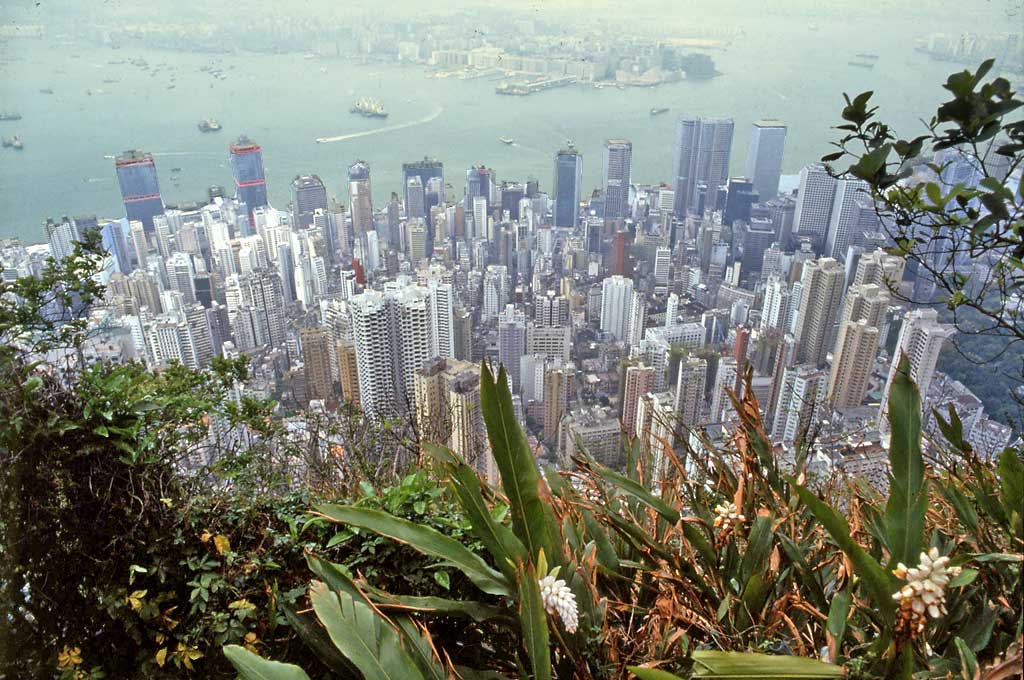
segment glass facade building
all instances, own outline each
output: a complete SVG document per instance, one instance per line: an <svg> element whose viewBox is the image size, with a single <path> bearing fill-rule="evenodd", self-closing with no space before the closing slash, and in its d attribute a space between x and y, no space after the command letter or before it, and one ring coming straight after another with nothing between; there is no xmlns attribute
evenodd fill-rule
<svg viewBox="0 0 1024 680"><path fill-rule="evenodd" d="M256 207L268 206L267 190L262 157L262 151L260 146L245 136L240 136L237 142L229 146L231 167L236 189L236 198L246 204L251 226L253 223L253 212Z"/></svg>
<svg viewBox="0 0 1024 680"><path fill-rule="evenodd" d="M152 155L138 150L128 150L115 158L115 166L121 193L125 205L126 215L129 221L136 220L142 222L146 231L151 233L154 229L153 216L164 213L164 207L160 193L156 169Z"/></svg>
<svg viewBox="0 0 1024 680"><path fill-rule="evenodd" d="M574 228L578 226L582 179L582 155L572 147L558 152L555 159L554 180L554 227Z"/></svg>

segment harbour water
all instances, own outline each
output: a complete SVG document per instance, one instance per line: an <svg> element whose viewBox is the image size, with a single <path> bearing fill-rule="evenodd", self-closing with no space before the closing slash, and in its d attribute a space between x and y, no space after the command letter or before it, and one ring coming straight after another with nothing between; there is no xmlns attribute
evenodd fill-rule
<svg viewBox="0 0 1024 680"><path fill-rule="evenodd" d="M493 79L428 78L429 70L421 65L362 63L351 57L316 59L299 54L198 54L129 47L115 49L54 38L13 40L0 44L0 109L21 112L22 121L0 123L0 135L19 134L26 146L22 152L0 151L0 237L18 237L29 242L42 240L41 225L46 217L91 213L114 218L123 214L111 155L131 147L154 152L165 202L200 200L211 183L232 188L226 148L241 133L263 145L271 204L286 207L291 177L314 172L325 179L330 193L347 203L344 169L358 158L371 165L375 202L386 201L392 191L400 192L401 162L429 156L442 160L454 196L463 194L466 167L482 163L495 169L499 181L536 178L550 190L554 153L571 138L583 154L585 195L601 184L602 142L611 136L633 140L633 182L671 181L673 123L679 113L732 116L736 122L731 172L742 174L750 122L763 117L781 118L789 126L784 173L792 174L829 151L842 105L841 93L873 89L887 119L916 134L920 119L943 100L941 84L956 65L933 61L892 36L860 34L847 25L824 26L813 32L780 24L780 28L746 32L725 50L711 53L722 76L709 81L683 81L645 90L571 86L522 97L496 96ZM390 113L388 119L368 119L348 112L361 95L379 99ZM862 50L880 54L876 69L849 67L849 57ZM211 116L224 125L221 132L202 134L196 122ZM218 78L202 68L213 64L226 77ZM651 116L651 108L669 107L665 115ZM141 58L149 65L144 69L129 62ZM514 137L514 144L502 144L498 137Z"/></svg>

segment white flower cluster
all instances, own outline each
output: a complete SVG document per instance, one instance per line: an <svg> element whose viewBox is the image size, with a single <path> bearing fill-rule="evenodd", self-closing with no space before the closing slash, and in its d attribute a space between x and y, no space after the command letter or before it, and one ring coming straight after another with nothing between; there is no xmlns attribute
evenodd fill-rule
<svg viewBox="0 0 1024 680"><path fill-rule="evenodd" d="M899 578L905 579L909 582L891 597L900 604L900 616L914 635L923 631L926 623L925 612L934 619L946 614L944 589L952 577L960 573L960 567L948 567L950 557L940 556L937 548L932 547L929 552L920 554L920 563L917 567L909 568L901 562L893 572Z"/></svg>
<svg viewBox="0 0 1024 680"><path fill-rule="evenodd" d="M578 627L578 613L575 595L562 579L556 579L555 576L549 575L539 580L541 596L546 612L550 615L556 615L561 619L566 630L570 633L575 633Z"/></svg>
<svg viewBox="0 0 1024 680"><path fill-rule="evenodd" d="M735 504L731 502L717 505L715 509L717 516L714 522L714 526L726 531L737 525L742 523L746 520L745 516L739 513Z"/></svg>

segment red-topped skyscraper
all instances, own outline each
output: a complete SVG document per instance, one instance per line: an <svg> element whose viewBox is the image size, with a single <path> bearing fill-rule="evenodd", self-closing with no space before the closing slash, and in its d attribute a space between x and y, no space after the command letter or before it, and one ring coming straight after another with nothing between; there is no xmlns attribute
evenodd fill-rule
<svg viewBox="0 0 1024 680"><path fill-rule="evenodd" d="M230 145L230 162L236 188L236 198L247 205L250 224L253 225L253 212L255 208L268 205L266 182L261 147L243 134L235 143Z"/></svg>

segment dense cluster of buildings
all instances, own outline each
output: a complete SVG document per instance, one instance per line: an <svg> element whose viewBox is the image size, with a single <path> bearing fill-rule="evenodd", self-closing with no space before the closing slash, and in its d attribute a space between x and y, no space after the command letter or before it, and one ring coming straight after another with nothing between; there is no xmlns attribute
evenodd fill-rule
<svg viewBox="0 0 1024 680"><path fill-rule="evenodd" d="M820 165L805 166L793 194L778 193L787 128L779 120L753 123L743 176L731 173L733 119L680 116L676 124L674 163L666 183L640 186L631 178L632 144L627 139L608 139L602 156L603 185L593 192L581 186L583 156L571 146L554 152L554 186L500 179L492 168L477 166L455 172L432 158L403 164L403 183L384 206L373 203L371 164L357 160L348 167L346 186L329 187L315 174L294 177L289 206L269 206L261 147L244 137L227 148L234 189L211 188L205 200L194 205L165 206L152 155L128 150L114 160L126 214L120 220L85 217L46 220L46 246L6 245L0 252L5 278L36 274L49 256L66 256L86 228L100 229L107 255L100 277L106 286L106 302L92 312L98 339L89 348L90 358L141 361L156 371L175 362L201 369L218 356L249 355L252 374L238 392L277 399L283 416L310 408L328 412L349 404L369 420L387 420L454 449L492 479L496 476L480 414L480 361L505 366L518 416L539 456L569 467L581 448L609 466L622 463L623 435L638 438L654 455L656 477L674 459L730 437L739 420L731 397L752 390L779 456L789 456L802 441L816 440L813 463L825 471L844 468L884 479L888 391L903 353L929 407L953 403L964 410L964 430L980 451L989 452L1009 442L1011 430L986 417L974 395L936 370L942 345L954 332L931 308L911 308L901 301L928 295L929 280L883 249L887 241L864 182L833 177ZM956 154L935 161L957 166Z"/></svg>

